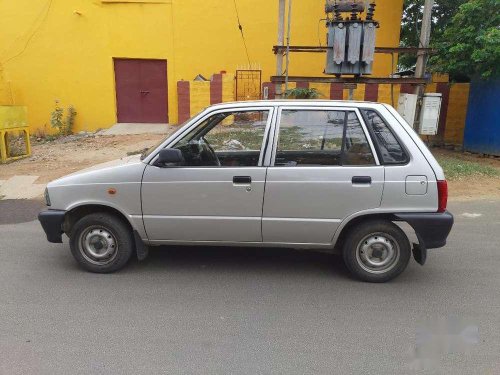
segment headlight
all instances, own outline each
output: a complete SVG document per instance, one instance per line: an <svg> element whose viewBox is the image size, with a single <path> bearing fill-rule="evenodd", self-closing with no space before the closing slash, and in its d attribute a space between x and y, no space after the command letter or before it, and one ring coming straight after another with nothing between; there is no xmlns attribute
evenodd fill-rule
<svg viewBox="0 0 500 375"><path fill-rule="evenodd" d="M47 206L51 206L51 203L48 191L48 188L46 188L44 193L46 204Z"/></svg>

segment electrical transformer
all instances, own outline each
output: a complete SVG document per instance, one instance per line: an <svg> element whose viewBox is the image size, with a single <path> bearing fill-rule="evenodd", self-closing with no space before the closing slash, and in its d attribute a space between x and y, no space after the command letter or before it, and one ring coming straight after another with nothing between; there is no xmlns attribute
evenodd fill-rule
<svg viewBox="0 0 500 375"><path fill-rule="evenodd" d="M327 15L327 26L328 30L327 41L327 60L325 69L325 73L339 76L344 74L348 74L358 76L371 74L373 64L375 48L376 30L379 26L379 23L373 19L375 8L375 3L371 2L368 6L365 19L361 19L361 14L365 9L364 2L356 1L327 1L325 8Z"/></svg>

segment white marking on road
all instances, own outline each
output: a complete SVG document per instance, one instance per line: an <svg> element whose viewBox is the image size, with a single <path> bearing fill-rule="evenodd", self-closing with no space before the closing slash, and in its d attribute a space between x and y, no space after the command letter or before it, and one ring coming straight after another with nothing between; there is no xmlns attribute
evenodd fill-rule
<svg viewBox="0 0 500 375"><path fill-rule="evenodd" d="M480 213L469 213L465 212L467 213L462 213L461 216L467 218L477 218L483 215Z"/></svg>

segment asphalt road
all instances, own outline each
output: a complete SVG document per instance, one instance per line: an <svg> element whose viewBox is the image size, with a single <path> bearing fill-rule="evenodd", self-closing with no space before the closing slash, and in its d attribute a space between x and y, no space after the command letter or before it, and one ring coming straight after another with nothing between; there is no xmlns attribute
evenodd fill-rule
<svg viewBox="0 0 500 375"><path fill-rule="evenodd" d="M332 256L281 249L166 248L153 251L146 261L133 263L123 271L112 275L90 274L79 269L70 254L68 245L48 244L37 221L0 225L0 374L362 374L406 374L422 368L421 373L476 374L500 374L500 202L480 201L450 204L456 223L446 248L431 251L426 265L422 267L413 261L399 278L387 284L368 284L351 280L340 259ZM16 210L16 203L0 203L0 215L12 222L31 218L26 208Z"/></svg>

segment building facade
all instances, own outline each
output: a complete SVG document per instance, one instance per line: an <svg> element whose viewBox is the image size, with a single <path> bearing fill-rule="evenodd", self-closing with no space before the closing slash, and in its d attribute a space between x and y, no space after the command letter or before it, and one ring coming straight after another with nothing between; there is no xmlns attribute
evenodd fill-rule
<svg viewBox="0 0 500 375"><path fill-rule="evenodd" d="M57 99L61 107L74 106L77 112L74 131L103 129L117 122L162 122L177 123L179 119L179 95L182 101L182 81L192 82L198 74L208 78L217 73L227 72L218 77L221 83L221 94L216 93L219 100L233 100L236 70L242 67L260 70L261 81L265 82L276 73L276 60L271 48L277 40L278 1L265 0L205 1L184 0L18 0L0 2L0 105L27 105L31 130L43 128L50 132L50 115ZM293 0L291 45L316 45L325 41L324 0ZM377 35L377 46L392 47L398 46L403 0L377 1L376 19L382 24ZM325 65L325 54L293 54L290 59L290 75L321 76ZM391 72L391 55L376 55L373 76L388 76ZM189 95L198 89L205 92L208 86L194 82ZM238 27L238 17L242 26L243 38ZM197 105L201 106L205 103L203 98Z"/></svg>

